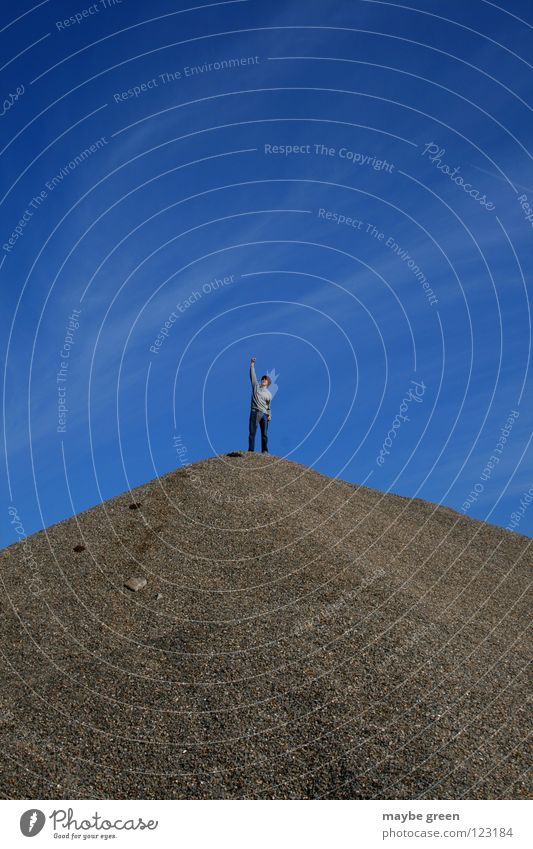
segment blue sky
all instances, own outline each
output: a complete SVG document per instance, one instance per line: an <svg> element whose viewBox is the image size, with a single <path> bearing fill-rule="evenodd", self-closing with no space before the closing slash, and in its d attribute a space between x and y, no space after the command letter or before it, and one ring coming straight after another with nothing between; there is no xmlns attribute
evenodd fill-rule
<svg viewBox="0 0 533 849"><path fill-rule="evenodd" d="M423 2L413 6L370 0L223 3L49 2L4 7L0 33L4 58L1 152L2 205L0 341L3 355L2 546L124 491L188 462L247 446L249 356L256 355L258 373L274 369L278 375L270 434L271 452L345 479L439 503L532 535L533 509L523 497L533 485L530 301L533 189L531 154L531 5L527 2ZM9 506L19 513L18 531L10 521Z"/></svg>

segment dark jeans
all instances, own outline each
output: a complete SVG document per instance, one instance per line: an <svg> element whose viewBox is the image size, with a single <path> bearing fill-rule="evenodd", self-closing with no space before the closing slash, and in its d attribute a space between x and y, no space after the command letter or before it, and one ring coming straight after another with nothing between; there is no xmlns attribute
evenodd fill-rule
<svg viewBox="0 0 533 849"><path fill-rule="evenodd" d="M268 418L266 414L255 411L250 411L249 428L249 451L255 451L255 440L257 425L259 424L261 432L261 448L262 452L268 452L268 439L267 435L268 425Z"/></svg>

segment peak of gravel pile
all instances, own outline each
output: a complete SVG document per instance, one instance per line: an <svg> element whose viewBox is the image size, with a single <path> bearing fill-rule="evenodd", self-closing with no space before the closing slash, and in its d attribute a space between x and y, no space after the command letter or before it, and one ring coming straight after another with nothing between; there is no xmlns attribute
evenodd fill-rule
<svg viewBox="0 0 533 849"><path fill-rule="evenodd" d="M531 539L465 517L448 509L332 479L298 464L267 455L233 452L178 469L55 525L1 551L3 678L0 699L0 733L4 765L0 788L3 798L522 798L528 794L527 632Z"/></svg>

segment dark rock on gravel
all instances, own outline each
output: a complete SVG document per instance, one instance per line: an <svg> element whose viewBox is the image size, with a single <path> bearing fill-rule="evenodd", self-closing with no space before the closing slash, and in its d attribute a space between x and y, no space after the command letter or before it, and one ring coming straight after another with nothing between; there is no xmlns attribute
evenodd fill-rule
<svg viewBox="0 0 533 849"><path fill-rule="evenodd" d="M173 471L0 551L2 584L0 734L3 762L0 792L3 798L220 798L289 799L312 798L524 798L531 795L528 693L531 540L420 500L411 500L326 477L298 464L267 455L233 452ZM158 592L129 592L123 580L138 573Z"/></svg>

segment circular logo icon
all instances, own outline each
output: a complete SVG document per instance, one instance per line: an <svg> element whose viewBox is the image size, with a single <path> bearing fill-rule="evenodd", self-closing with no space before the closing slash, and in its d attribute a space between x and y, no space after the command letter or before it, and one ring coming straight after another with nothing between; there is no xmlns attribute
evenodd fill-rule
<svg viewBox="0 0 533 849"><path fill-rule="evenodd" d="M20 819L20 828L23 835L28 837L32 837L38 834L42 829L46 820L45 814L41 811L37 809L29 809L23 813Z"/></svg>

